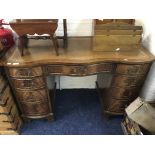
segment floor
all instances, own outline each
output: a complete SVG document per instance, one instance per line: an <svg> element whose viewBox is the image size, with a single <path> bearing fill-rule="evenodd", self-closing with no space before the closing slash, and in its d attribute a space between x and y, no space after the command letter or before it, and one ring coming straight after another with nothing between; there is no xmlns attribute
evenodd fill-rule
<svg viewBox="0 0 155 155"><path fill-rule="evenodd" d="M109 120L107 118L103 118L101 114L101 109L98 95L96 90L82 89L75 89L73 90L57 90L56 92L55 109L54 109L56 120L53 122L49 122L46 120L34 120L30 122L25 124L22 129L21 134L26 135L122 135L123 133L120 125L122 118L121 116L116 117Z"/></svg>

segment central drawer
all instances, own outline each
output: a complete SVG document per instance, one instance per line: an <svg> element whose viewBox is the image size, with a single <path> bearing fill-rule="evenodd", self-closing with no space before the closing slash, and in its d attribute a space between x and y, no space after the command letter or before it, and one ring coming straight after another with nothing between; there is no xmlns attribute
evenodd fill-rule
<svg viewBox="0 0 155 155"><path fill-rule="evenodd" d="M17 89L16 92L16 94L18 98L20 101L21 102L41 102L48 101L48 97L47 92L45 89L42 89L35 91L36 90L32 91L27 91L29 90L25 91L22 91Z"/></svg>
<svg viewBox="0 0 155 155"><path fill-rule="evenodd" d="M48 73L57 74L72 75L77 75L86 74L87 72L87 67L85 66L77 66L63 65L64 66L60 65L50 65L48 66L47 67L47 71Z"/></svg>
<svg viewBox="0 0 155 155"><path fill-rule="evenodd" d="M104 72L112 72L113 70L113 65L111 64L106 63L103 63L99 64L94 64L86 65L88 64L84 65L48 65L47 68L47 73L50 74L54 74L69 75L88 75Z"/></svg>
<svg viewBox="0 0 155 155"><path fill-rule="evenodd" d="M44 81L43 77L36 77L34 78L26 78L22 79L24 78L18 79L20 78L17 79L13 78L11 79L13 84L14 84L15 88L18 89L24 89L24 90L28 89L26 90L31 89L37 89L45 87L46 83L45 85L45 79Z"/></svg>

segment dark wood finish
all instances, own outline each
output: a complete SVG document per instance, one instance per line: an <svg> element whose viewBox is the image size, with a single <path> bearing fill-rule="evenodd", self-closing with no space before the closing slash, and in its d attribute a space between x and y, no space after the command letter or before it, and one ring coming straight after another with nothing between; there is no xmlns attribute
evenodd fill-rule
<svg viewBox="0 0 155 155"><path fill-rule="evenodd" d="M46 84L45 83L44 79L41 77L37 77L33 78L26 78L28 79L24 78L20 79L12 78L12 84L13 82L17 90L18 89L23 90L27 90L36 89L34 90L39 89L45 87Z"/></svg>
<svg viewBox="0 0 155 155"><path fill-rule="evenodd" d="M13 53L6 61L2 62L6 69L7 75L9 79L16 96L23 117L26 118L36 119L43 118L54 118L53 109L53 102L49 97L49 92L47 88L46 80L46 76L60 75L75 76L83 76L97 74L98 78L97 77L98 88L100 93L100 97L103 104L102 111L106 114L117 115L121 115L124 113L124 109L138 94L146 76L150 66L155 57L150 54L144 47L140 47L131 51L104 52L96 52L92 50L92 38L68 38L68 47L65 49L60 47L59 50L60 54L58 58L56 55L51 53L51 46L50 42L46 41L38 41L40 46L34 42L35 40L30 41L31 48L29 50L30 54L23 57L20 56L18 48L12 48ZM102 86L103 82L103 78L105 73L112 76L108 79L109 87L105 90ZM28 99L33 96L30 94L30 92L34 95L33 99ZM40 95L40 91L44 92L42 93L44 94ZM27 83L27 80L32 81ZM27 100L26 96L28 96ZM52 101L52 105L50 102Z"/></svg>
<svg viewBox="0 0 155 155"><path fill-rule="evenodd" d="M42 76L43 74L42 68L40 66L38 67L24 68L13 68L9 69L9 74L11 77L20 78L31 77Z"/></svg>
<svg viewBox="0 0 155 155"><path fill-rule="evenodd" d="M114 74L112 78L110 87L107 89L102 89L101 86L101 81L102 80L98 79L98 86L100 89L101 99L104 105L104 113L109 114L118 115L116 114L122 115L124 114L124 110L127 105L131 102L138 97L139 93L141 87L144 82L145 78L150 67L150 65L149 63L143 64L133 64L135 65L127 64L120 64L118 63L114 72Z"/></svg>
<svg viewBox="0 0 155 155"><path fill-rule="evenodd" d="M67 20L65 19L63 19L63 23L64 35L63 40L64 38L64 47L67 48Z"/></svg>
<svg viewBox="0 0 155 155"><path fill-rule="evenodd" d="M44 102L42 101L40 102L21 102L21 103L23 110L23 116L27 116L27 117L29 116L33 116L38 115L36 116L44 115L48 115L50 112L48 104L48 102L44 101Z"/></svg>
<svg viewBox="0 0 155 155"><path fill-rule="evenodd" d="M45 118L45 119L53 121L54 119L53 110L49 96L49 93L47 89L47 85L46 80L44 76L44 68L40 66L36 66L34 67L14 68L6 69L7 74L10 76L9 80L11 81L10 82L13 87L15 95L17 99L20 110L22 114L22 116L25 122L29 121L29 119L36 119ZM54 90L54 85L53 88Z"/></svg>
<svg viewBox="0 0 155 155"><path fill-rule="evenodd" d="M111 88L106 90L105 92L105 96L108 98L125 99L132 100L136 98L138 95L139 89L141 88L137 87L132 87L128 86L130 87L111 87Z"/></svg>
<svg viewBox="0 0 155 155"><path fill-rule="evenodd" d="M63 31L64 35L62 36L57 36L57 39L63 39L63 44L64 48L67 48L68 41L67 36L68 38L67 29L67 19L63 19Z"/></svg>
<svg viewBox="0 0 155 155"><path fill-rule="evenodd" d="M47 94L46 90L42 89L36 91L34 90L30 90L32 91L28 90L29 91L26 90L27 91L16 90L17 94L18 97L21 102L46 102L48 100L47 95Z"/></svg>
<svg viewBox="0 0 155 155"><path fill-rule="evenodd" d="M145 78L144 74L143 76L131 76L121 75L117 74L119 75L114 75L113 77L112 84L110 85L117 87L127 87L125 86L129 87L134 86L138 86L142 84Z"/></svg>
<svg viewBox="0 0 155 155"><path fill-rule="evenodd" d="M104 110L105 113L108 113L111 114L109 113L121 115L124 113L125 106L126 108L129 103L129 101L127 100L121 100L113 98L109 98L107 97L104 102L105 105L104 106L105 109Z"/></svg>
<svg viewBox="0 0 155 155"><path fill-rule="evenodd" d="M137 75L142 74L146 74L150 66L150 64L136 65L123 64L119 64L118 66L117 64L116 73L121 74L134 74L132 75L139 74Z"/></svg>
<svg viewBox="0 0 155 155"><path fill-rule="evenodd" d="M64 66L60 65L51 65L47 66L47 74L63 75L67 75L80 76L90 75L104 72L112 72L113 70L113 66L112 64L104 63L99 63L101 64L97 64L83 65L62 65Z"/></svg>

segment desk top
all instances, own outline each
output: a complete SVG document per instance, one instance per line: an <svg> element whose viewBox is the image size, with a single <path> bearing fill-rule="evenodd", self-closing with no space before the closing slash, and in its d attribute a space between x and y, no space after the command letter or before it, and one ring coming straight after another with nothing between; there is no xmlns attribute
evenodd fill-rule
<svg viewBox="0 0 155 155"><path fill-rule="evenodd" d="M148 50L147 50L143 47L129 51L106 52L100 52L92 51L92 37L71 37L73 38L68 38L68 46L66 50L62 47L63 45L60 41L60 45L59 50L60 55L56 56L51 40L30 40L29 45L29 47L27 51L25 49L25 54L22 58L17 47L15 46L11 49L10 54L7 59L3 61L3 66L17 67L22 66L26 66L50 64L80 64L97 63L102 62L123 63L130 63L128 64L137 63L135 64L149 62L155 60L155 56L151 55Z"/></svg>

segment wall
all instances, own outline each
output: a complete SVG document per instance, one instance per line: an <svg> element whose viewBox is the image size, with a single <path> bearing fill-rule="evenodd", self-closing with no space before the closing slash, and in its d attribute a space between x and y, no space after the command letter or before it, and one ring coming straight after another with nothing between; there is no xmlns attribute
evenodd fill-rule
<svg viewBox="0 0 155 155"><path fill-rule="evenodd" d="M143 44L146 48L150 50L151 53L155 55L155 22L153 22L152 18L146 18L142 19L137 19L136 22L137 25L142 25L143 27Z"/></svg>

